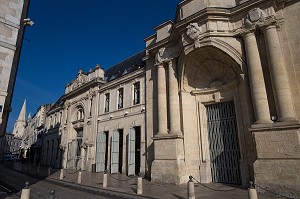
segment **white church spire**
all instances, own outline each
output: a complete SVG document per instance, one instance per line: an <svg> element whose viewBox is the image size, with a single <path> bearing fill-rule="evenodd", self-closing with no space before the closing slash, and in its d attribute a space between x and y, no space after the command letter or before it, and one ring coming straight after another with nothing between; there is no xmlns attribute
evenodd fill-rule
<svg viewBox="0 0 300 199"><path fill-rule="evenodd" d="M21 138L23 136L25 127L26 125L26 99L25 99L21 110L17 120L16 121L14 125L13 134L16 138L17 137Z"/></svg>

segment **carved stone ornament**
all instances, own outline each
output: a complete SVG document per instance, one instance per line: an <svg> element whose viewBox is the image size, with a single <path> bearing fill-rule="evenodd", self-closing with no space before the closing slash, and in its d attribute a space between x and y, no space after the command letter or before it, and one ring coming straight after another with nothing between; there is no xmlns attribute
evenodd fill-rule
<svg viewBox="0 0 300 199"><path fill-rule="evenodd" d="M244 25L245 23L246 28L250 28L255 26L258 23L264 20L265 20L265 15L264 11L259 8L254 8L250 10L244 20Z"/></svg>
<svg viewBox="0 0 300 199"><path fill-rule="evenodd" d="M198 38L201 32L201 30L197 23L189 23L191 24L187 26L187 34L186 32L187 36L189 36L191 39L196 40Z"/></svg>
<svg viewBox="0 0 300 199"><path fill-rule="evenodd" d="M163 47L162 48L161 47L156 55L155 59L156 63L162 63L167 60L165 57L166 51L165 53L166 49L167 48Z"/></svg>
<svg viewBox="0 0 300 199"><path fill-rule="evenodd" d="M73 90L79 87L85 83L87 82L87 77L83 72L82 70L79 70L77 77L74 81L72 85Z"/></svg>

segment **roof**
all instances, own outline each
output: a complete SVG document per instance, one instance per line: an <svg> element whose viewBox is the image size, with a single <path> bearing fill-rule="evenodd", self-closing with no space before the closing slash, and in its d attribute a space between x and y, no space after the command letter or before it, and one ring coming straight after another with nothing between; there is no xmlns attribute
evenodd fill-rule
<svg viewBox="0 0 300 199"><path fill-rule="evenodd" d="M125 75L141 68L145 67L145 62L143 61L143 57L145 57L146 53L146 51L144 50L140 52L125 60L121 62L116 65L109 68L105 71L105 78L107 82L114 80L121 77Z"/></svg>
<svg viewBox="0 0 300 199"><path fill-rule="evenodd" d="M63 106L64 102L62 99L62 95L51 107L47 112L48 113L58 108L61 108Z"/></svg>

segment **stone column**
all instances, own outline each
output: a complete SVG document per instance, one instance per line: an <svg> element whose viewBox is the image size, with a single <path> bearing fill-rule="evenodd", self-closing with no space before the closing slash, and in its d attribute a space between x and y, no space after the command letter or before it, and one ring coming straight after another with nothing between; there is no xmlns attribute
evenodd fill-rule
<svg viewBox="0 0 300 199"><path fill-rule="evenodd" d="M268 59L270 66L270 70L272 82L273 87L274 91L276 105L278 116L278 121L296 120L293 108L292 99L288 79L287 73L285 68L285 64L283 59L283 55L281 49L280 43L275 24L272 24L265 27L264 28L265 37L267 50Z"/></svg>
<svg viewBox="0 0 300 199"><path fill-rule="evenodd" d="M164 135L168 133L167 130L167 108L166 89L166 76L165 69L162 62L157 66L157 92L158 102L157 100L158 107L158 111L157 109L158 115L158 126L159 128L158 135Z"/></svg>
<svg viewBox="0 0 300 199"><path fill-rule="evenodd" d="M262 67L258 49L255 35L253 31L250 31L245 33L244 32L243 36L245 43L245 47L247 59L248 70L251 90L251 93L254 109L256 120L255 124L273 123L271 122L269 108L266 90L263 75Z"/></svg>
<svg viewBox="0 0 300 199"><path fill-rule="evenodd" d="M175 59L171 59L168 63L168 77L169 93L168 91L169 97L169 114L170 130L170 134L174 134L181 135L180 122L179 100L178 89L178 84L176 76L176 61Z"/></svg>

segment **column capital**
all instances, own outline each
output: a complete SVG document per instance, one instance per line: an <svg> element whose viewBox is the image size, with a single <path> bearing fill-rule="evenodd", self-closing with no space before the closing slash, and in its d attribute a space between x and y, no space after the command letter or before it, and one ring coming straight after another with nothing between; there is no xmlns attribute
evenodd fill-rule
<svg viewBox="0 0 300 199"><path fill-rule="evenodd" d="M274 22L262 25L261 28L262 31L264 32L269 29L276 29L276 31L279 27L279 26L275 20Z"/></svg>
<svg viewBox="0 0 300 199"><path fill-rule="evenodd" d="M245 28L241 30L240 35L244 38L245 38L251 35L254 35L256 30L255 28L251 28L249 29Z"/></svg>
<svg viewBox="0 0 300 199"><path fill-rule="evenodd" d="M164 67L166 62L161 62L159 63L155 63L154 66L158 68L160 68Z"/></svg>

